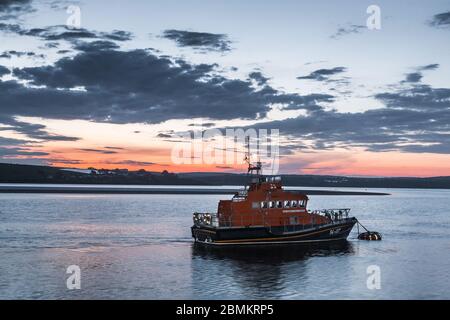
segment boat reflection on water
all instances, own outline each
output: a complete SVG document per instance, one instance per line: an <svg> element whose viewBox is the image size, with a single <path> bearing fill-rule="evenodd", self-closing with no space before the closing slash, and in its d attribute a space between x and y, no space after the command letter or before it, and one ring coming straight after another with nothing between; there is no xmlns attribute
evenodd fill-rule
<svg viewBox="0 0 450 320"><path fill-rule="evenodd" d="M328 257L332 259L354 254L353 244L345 240L337 242L322 244L299 245L295 244L285 245L217 247L206 246L193 243L192 248L192 284L196 292L202 292L200 299L238 299L245 297L252 299L298 298L306 288L306 284L316 276L315 268L308 262L315 257ZM327 264L329 259L323 259L323 264Z"/></svg>
<svg viewBox="0 0 450 320"><path fill-rule="evenodd" d="M196 243L193 244L193 255L197 257L209 260L226 260L245 263L252 263L275 264L308 259L309 257L320 256L343 255L351 254L354 252L352 244L346 240L329 243L295 244L283 245L269 245L263 246L259 245L249 246L221 247L209 247Z"/></svg>

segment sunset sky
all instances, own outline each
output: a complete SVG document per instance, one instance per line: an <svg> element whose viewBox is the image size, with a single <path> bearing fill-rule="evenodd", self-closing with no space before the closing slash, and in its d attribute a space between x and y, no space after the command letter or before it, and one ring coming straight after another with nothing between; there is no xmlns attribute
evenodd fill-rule
<svg viewBox="0 0 450 320"><path fill-rule="evenodd" d="M199 164L175 165L171 158L171 150L180 140L180 134L193 130L237 128L276 129L280 132L280 173L329 174L360 176L450 176L450 1L377 1L345 0L314 1L160 0L109 1L1 0L0 8L0 162L80 168L121 168L176 172L203 171L242 172L243 165ZM366 24L368 17L367 8L375 3L381 10L381 30L370 30ZM80 28L66 27L71 14L66 11L72 4L80 9Z"/></svg>

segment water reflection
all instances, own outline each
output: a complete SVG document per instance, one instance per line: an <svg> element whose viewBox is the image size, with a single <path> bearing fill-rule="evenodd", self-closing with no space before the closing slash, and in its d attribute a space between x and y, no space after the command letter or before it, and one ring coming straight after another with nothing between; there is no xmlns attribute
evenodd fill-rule
<svg viewBox="0 0 450 320"><path fill-rule="evenodd" d="M234 247L209 247L198 244L192 244L192 272L194 289L203 292L206 298L234 298L241 296L246 296L250 298L272 297L273 298L286 297L293 293L292 280L291 276L295 275L295 283L307 283L309 272L308 260L312 257L323 257L355 254L353 246L350 242L344 241L327 244L295 245L252 246Z"/></svg>
<svg viewBox="0 0 450 320"><path fill-rule="evenodd" d="M324 256L337 255L352 254L354 251L353 245L347 241L342 241L338 242L326 243L306 244L273 245L263 246L245 246L217 247L207 246L193 242L192 248L193 256L204 259L223 260L228 260L233 261L239 264L243 263L258 264L258 263L274 265L281 264L286 262L303 260L313 256Z"/></svg>

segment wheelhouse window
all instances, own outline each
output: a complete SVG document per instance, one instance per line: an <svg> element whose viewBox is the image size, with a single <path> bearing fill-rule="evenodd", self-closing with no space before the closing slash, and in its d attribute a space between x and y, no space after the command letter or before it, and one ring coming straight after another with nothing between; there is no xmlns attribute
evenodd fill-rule
<svg viewBox="0 0 450 320"><path fill-rule="evenodd" d="M261 202L261 208L265 209L268 208L268 203L266 202Z"/></svg>
<svg viewBox="0 0 450 320"><path fill-rule="evenodd" d="M277 201L276 204L277 208L282 208L283 206L282 201Z"/></svg>
<svg viewBox="0 0 450 320"><path fill-rule="evenodd" d="M291 201L287 200L285 201L284 202L284 208L290 208L291 206Z"/></svg>
<svg viewBox="0 0 450 320"><path fill-rule="evenodd" d="M294 208L296 208L298 204L297 200L293 200L291 203L291 206Z"/></svg>
<svg viewBox="0 0 450 320"><path fill-rule="evenodd" d="M273 201L269 201L269 208L275 208L275 202Z"/></svg>
<svg viewBox="0 0 450 320"><path fill-rule="evenodd" d="M300 202L299 200L299 207L305 207L306 201L305 200L301 200Z"/></svg>

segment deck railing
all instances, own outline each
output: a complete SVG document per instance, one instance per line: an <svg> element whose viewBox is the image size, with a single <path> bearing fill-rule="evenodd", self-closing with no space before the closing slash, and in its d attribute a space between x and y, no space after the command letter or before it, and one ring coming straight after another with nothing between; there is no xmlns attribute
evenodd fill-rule
<svg viewBox="0 0 450 320"><path fill-rule="evenodd" d="M340 223L350 218L349 217L350 209L324 209L322 210L307 211L311 216L302 217L297 219L291 220L290 217L268 217L264 215L241 215L236 221L236 217L219 218L216 213L194 213L193 218L194 224L198 226L221 227L246 226L265 226L269 227L275 225L279 225L283 226L287 229L292 226L299 225L310 227L312 227L325 224L323 222L317 221L317 215L328 218L329 223Z"/></svg>
<svg viewBox="0 0 450 320"><path fill-rule="evenodd" d="M332 221L337 221L344 220L349 218L349 213L351 209L347 208L343 209L326 209L318 210L308 211L309 213L314 214L320 215L328 218Z"/></svg>

